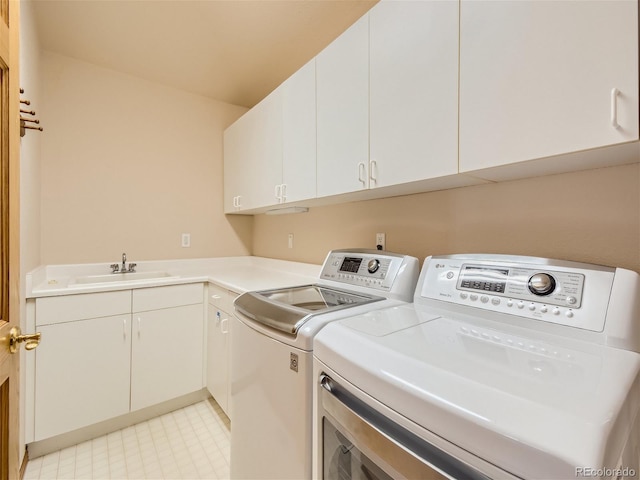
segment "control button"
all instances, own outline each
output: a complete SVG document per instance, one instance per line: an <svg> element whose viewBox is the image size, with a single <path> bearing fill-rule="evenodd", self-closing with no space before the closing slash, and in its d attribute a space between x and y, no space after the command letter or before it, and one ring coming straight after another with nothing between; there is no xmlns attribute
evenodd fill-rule
<svg viewBox="0 0 640 480"><path fill-rule="evenodd" d="M489 299L487 296L482 296L480 299L482 303L488 303Z"/></svg>
<svg viewBox="0 0 640 480"><path fill-rule="evenodd" d="M463 292L464 293L460 293L460 297L461 299L466 300L468 298L468 294Z"/></svg>
<svg viewBox="0 0 640 480"><path fill-rule="evenodd" d="M491 338L489 334L485 333L483 333L481 334L482 338L489 340Z"/></svg>
<svg viewBox="0 0 640 480"><path fill-rule="evenodd" d="M520 301L519 303L518 301L517 308L519 309L523 309L524 307L524 302Z"/></svg>
<svg viewBox="0 0 640 480"><path fill-rule="evenodd" d="M558 308L554 308L552 312L554 315L558 315L560 314L560 310Z"/></svg>
<svg viewBox="0 0 640 480"><path fill-rule="evenodd" d="M529 308L530 311L535 311L536 307L535 304L531 303L528 308Z"/></svg>
<svg viewBox="0 0 640 480"><path fill-rule="evenodd" d="M496 306L500 304L501 302L499 298L494 297L493 299L492 297L491 303Z"/></svg>
<svg viewBox="0 0 640 480"><path fill-rule="evenodd" d="M470 296L470 300L475 301L478 299L478 295L474 294L471 294Z"/></svg>
<svg viewBox="0 0 640 480"><path fill-rule="evenodd" d="M372 259L368 262L367 266L368 272L372 274L376 272L379 269L380 265L380 261L376 259Z"/></svg>
<svg viewBox="0 0 640 480"><path fill-rule="evenodd" d="M548 307L546 306L542 306L540 310L543 313L547 313L548 311Z"/></svg>
<svg viewBox="0 0 640 480"><path fill-rule="evenodd" d="M528 287L530 291L534 294L539 296L543 296L547 295L551 293L555 290L556 284L555 278L546 273L538 273L529 278Z"/></svg>
<svg viewBox="0 0 640 480"><path fill-rule="evenodd" d="M454 273L452 271L448 271L450 272L447 272L446 277L448 279L452 279L454 277Z"/></svg>
<svg viewBox="0 0 640 480"><path fill-rule="evenodd" d="M479 336L479 332L476 330L472 329L471 332L471 334L475 336Z"/></svg>
<svg viewBox="0 0 640 480"><path fill-rule="evenodd" d="M469 329L465 327L461 327L461 331L466 334L470 333L469 332Z"/></svg>
<svg viewBox="0 0 640 480"><path fill-rule="evenodd" d="M510 307L512 307L513 306L513 302L510 298L507 302L507 306Z"/></svg>
<svg viewBox="0 0 640 480"><path fill-rule="evenodd" d="M574 314L571 310L568 310L565 315L566 315L567 318L573 318Z"/></svg>
<svg viewBox="0 0 640 480"><path fill-rule="evenodd" d="M569 296L566 299L567 303L570 305L575 305L577 303L577 299L575 297Z"/></svg>

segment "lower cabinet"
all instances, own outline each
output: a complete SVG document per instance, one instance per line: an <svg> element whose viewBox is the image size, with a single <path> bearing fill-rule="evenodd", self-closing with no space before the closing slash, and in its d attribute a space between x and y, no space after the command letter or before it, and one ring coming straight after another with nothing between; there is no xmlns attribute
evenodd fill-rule
<svg viewBox="0 0 640 480"><path fill-rule="evenodd" d="M131 329L131 314L126 314L43 326L38 328L43 339L36 352L35 440L39 440L97 423L129 412Z"/></svg>
<svg viewBox="0 0 640 480"><path fill-rule="evenodd" d="M36 327L42 334L42 341L35 353L34 441L37 441L68 432L203 389L204 320L202 283L143 289L36 299ZM112 316L115 310L124 312ZM150 310L154 305L161 308Z"/></svg>
<svg viewBox="0 0 640 480"><path fill-rule="evenodd" d="M163 402L203 388L202 374L203 356L203 305L199 304L138 313L133 316L131 359L131 412L140 409Z"/></svg>
<svg viewBox="0 0 640 480"><path fill-rule="evenodd" d="M225 413L230 417L229 406L229 341L230 315L212 305L208 305L208 321L207 348L208 353L207 370L207 389L217 402Z"/></svg>
<svg viewBox="0 0 640 480"><path fill-rule="evenodd" d="M233 302L238 295L237 293L214 284L209 284L207 323L207 359L206 388L220 406L227 416L231 418L230 403L230 335L231 320L232 316L229 312L233 312Z"/></svg>

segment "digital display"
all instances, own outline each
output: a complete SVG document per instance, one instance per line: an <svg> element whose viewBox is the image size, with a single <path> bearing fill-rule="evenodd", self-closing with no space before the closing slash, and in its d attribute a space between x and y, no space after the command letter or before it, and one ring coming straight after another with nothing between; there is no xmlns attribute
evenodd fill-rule
<svg viewBox="0 0 640 480"><path fill-rule="evenodd" d="M465 266L462 276L460 287L490 292L504 293L506 285L506 281L509 274L509 269L502 269L473 266Z"/></svg>
<svg viewBox="0 0 640 480"><path fill-rule="evenodd" d="M349 257L345 257L338 271L344 272L357 273L362 262L362 258Z"/></svg>

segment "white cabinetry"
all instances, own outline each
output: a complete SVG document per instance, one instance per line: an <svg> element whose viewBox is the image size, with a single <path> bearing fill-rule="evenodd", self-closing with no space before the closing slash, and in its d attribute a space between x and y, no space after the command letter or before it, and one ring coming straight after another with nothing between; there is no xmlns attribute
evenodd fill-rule
<svg viewBox="0 0 640 480"><path fill-rule="evenodd" d="M282 184L282 111L281 90L276 90L269 95L224 131L225 165L225 212L230 213L276 204L275 185Z"/></svg>
<svg viewBox="0 0 640 480"><path fill-rule="evenodd" d="M282 140L283 144L282 171L282 184L279 188L278 203L286 203L315 198L316 194L316 73L315 58L295 73L280 86L282 98Z"/></svg>
<svg viewBox="0 0 640 480"><path fill-rule="evenodd" d="M496 2L462 0L460 23L460 171L470 171L611 145L638 139L638 1L560 1L546 2L537 0Z"/></svg>
<svg viewBox="0 0 640 480"><path fill-rule="evenodd" d="M99 422L129 412L129 402L131 327L131 295L128 291L58 297L40 298L36 300L36 325L44 340L35 352L36 369L35 390L35 441Z"/></svg>
<svg viewBox="0 0 640 480"><path fill-rule="evenodd" d="M457 142L458 62L458 2L408 2L382 1L372 8L369 14L370 20L370 188L383 187L456 174L458 170Z"/></svg>
<svg viewBox="0 0 640 480"><path fill-rule="evenodd" d="M203 284L191 284L144 289L39 298L36 299L36 328L42 333L43 341L35 353L35 377L34 440L37 441L84 427L199 390L203 387L203 355L204 341Z"/></svg>
<svg viewBox="0 0 640 480"><path fill-rule="evenodd" d="M207 340L207 380L206 385L208 390L226 414L231 417L229 406L230 384L230 337L231 316L228 312L233 312L233 301L237 295L236 293L210 283L209 290Z"/></svg>
<svg viewBox="0 0 640 480"><path fill-rule="evenodd" d="M317 99L317 196L322 197L350 192L368 188L369 183L369 18L366 14L347 30L316 57Z"/></svg>
<svg viewBox="0 0 640 480"><path fill-rule="evenodd" d="M134 411L199 390L204 386L202 381L204 317L203 306L203 284L148 288L133 291L133 328L131 356L131 410Z"/></svg>

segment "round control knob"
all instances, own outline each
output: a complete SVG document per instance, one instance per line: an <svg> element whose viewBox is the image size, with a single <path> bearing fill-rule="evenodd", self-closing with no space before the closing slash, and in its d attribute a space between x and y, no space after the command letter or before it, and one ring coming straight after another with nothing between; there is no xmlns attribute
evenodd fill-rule
<svg viewBox="0 0 640 480"><path fill-rule="evenodd" d="M380 265L380 261L376 259L372 259L367 263L368 272L372 274L376 272L379 269Z"/></svg>
<svg viewBox="0 0 640 480"><path fill-rule="evenodd" d="M530 291L534 294L539 296L543 296L547 295L551 293L555 290L556 283L554 278L550 275L545 273L538 273L529 278L528 287Z"/></svg>

